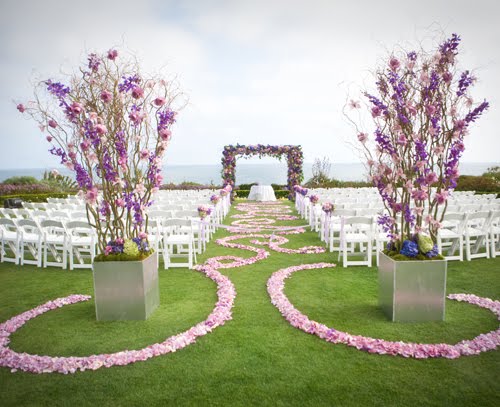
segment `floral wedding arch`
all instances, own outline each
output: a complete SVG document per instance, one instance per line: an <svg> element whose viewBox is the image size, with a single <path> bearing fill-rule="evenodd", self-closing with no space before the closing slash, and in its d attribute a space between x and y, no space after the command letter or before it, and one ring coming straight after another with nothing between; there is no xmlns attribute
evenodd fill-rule
<svg viewBox="0 0 500 407"><path fill-rule="evenodd" d="M275 157L281 160L286 155L288 167L288 181L287 179L288 190L291 191L289 198L293 199L293 189L294 185L300 185L303 179L303 153L300 145L289 145L277 146L257 144L258 145L237 145L228 145L224 147L222 161L222 177L225 184L235 187L236 171L236 160L238 156L242 156L246 158L256 155L260 157L267 156Z"/></svg>

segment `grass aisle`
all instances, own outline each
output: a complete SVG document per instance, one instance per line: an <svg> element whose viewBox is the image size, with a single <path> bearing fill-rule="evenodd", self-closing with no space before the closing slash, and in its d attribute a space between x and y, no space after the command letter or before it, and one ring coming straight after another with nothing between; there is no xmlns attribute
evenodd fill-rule
<svg viewBox="0 0 500 407"><path fill-rule="evenodd" d="M181 351L127 366L81 372L71 375L52 374L38 375L0 368L0 406L50 406L233 405L294 405L457 406L496 406L500 404L500 351L494 351L454 360L436 359L418 360L399 357L374 355L341 345L327 343L290 326L271 303L265 286L273 271L293 265L321 262L336 262L336 254L294 254L278 253L265 246L257 246L269 251L270 257L249 266L219 270L231 279L237 291L232 320ZM67 306L35 318L14 334L10 345L15 351L52 355L86 355L140 348L180 332L205 319L212 309L216 300L215 284L200 273L180 269L160 270L161 306L147 322L95 322L93 301ZM492 313L471 305L447 300L446 323L396 324L388 322L377 307L377 275L375 267L338 268L297 272L287 282L285 291L291 302L310 318L349 333L402 341L455 343L498 328L498 322ZM92 276L90 270L69 272L50 268L20 267L2 263L0 267L0 322L46 301L71 294L92 294ZM469 293L500 300L500 259L459 263L449 262L447 293ZM234 255L248 258L255 253L217 246L213 239L198 263L215 256ZM285 236L291 241L282 247L293 248L320 244L316 233ZM301 225L303 220L277 221L276 225ZM226 222L232 222L237 211L234 206ZM255 246L246 237L235 242ZM215 238L227 236L228 232L220 230Z"/></svg>

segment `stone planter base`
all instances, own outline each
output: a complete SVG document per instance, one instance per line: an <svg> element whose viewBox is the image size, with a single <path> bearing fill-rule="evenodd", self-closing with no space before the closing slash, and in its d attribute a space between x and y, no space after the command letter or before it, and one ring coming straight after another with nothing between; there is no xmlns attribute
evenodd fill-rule
<svg viewBox="0 0 500 407"><path fill-rule="evenodd" d="M142 261L104 262L93 262L93 271L96 314L96 319L100 321L125 320L146 320L159 305L159 292L157 258L157 252Z"/></svg>
<svg viewBox="0 0 500 407"><path fill-rule="evenodd" d="M378 270L379 284L379 304L387 316L394 322L410 322L441 321L445 320L445 305L447 260L413 261L396 261L380 252L380 262Z"/></svg>

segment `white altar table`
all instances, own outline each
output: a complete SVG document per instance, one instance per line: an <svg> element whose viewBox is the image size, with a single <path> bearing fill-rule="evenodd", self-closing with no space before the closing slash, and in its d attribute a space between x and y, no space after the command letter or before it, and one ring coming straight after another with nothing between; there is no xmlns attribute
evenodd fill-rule
<svg viewBox="0 0 500 407"><path fill-rule="evenodd" d="M266 185L256 185L252 186L247 200L264 201L276 201L276 198L272 186Z"/></svg>

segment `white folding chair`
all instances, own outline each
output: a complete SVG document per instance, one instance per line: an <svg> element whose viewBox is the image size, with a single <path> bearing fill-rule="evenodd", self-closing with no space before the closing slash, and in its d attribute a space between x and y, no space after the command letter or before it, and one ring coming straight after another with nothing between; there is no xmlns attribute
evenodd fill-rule
<svg viewBox="0 0 500 407"><path fill-rule="evenodd" d="M464 234L464 230L467 224L468 213L445 213L443 220L443 227L438 230L437 241L438 251L448 260L458 260L463 261L463 247L464 243L463 238ZM443 248L448 246L447 254L444 253ZM459 255L453 255L458 247Z"/></svg>
<svg viewBox="0 0 500 407"><path fill-rule="evenodd" d="M20 265L31 264L41 267L42 265L42 234L37 223L33 220L29 219L17 219L18 241ZM26 259L26 250L30 253L33 259Z"/></svg>
<svg viewBox="0 0 500 407"><path fill-rule="evenodd" d="M196 255L194 247L194 236L192 222L191 220L183 219L166 219L163 224L163 235L165 269L172 267L187 267L191 269L196 261ZM185 263L172 262L172 258L187 258ZM191 228L189 231L187 227Z"/></svg>
<svg viewBox="0 0 500 407"><path fill-rule="evenodd" d="M491 218L490 229L490 239L491 251L490 255L494 258L498 255L500 255L500 210L492 212Z"/></svg>
<svg viewBox="0 0 500 407"><path fill-rule="evenodd" d="M42 242L43 252L43 267L51 266L60 267L66 270L67 266L67 237L66 230L62 222L60 221L49 219L43 219L40 223L43 238ZM50 251L53 260L49 260L48 255Z"/></svg>
<svg viewBox="0 0 500 407"><path fill-rule="evenodd" d="M158 253L157 260L159 266L160 254L162 257L165 263L165 256L163 244L163 239L162 235L163 229L163 221L157 217L152 219L148 217L147 226L148 241L152 248Z"/></svg>
<svg viewBox="0 0 500 407"><path fill-rule="evenodd" d="M469 261L474 258L490 257L489 233L490 233L489 227L493 216L487 212L475 212L468 215L467 224L464 231L465 237L466 259ZM485 252L479 252L479 249L484 245L485 247Z"/></svg>
<svg viewBox="0 0 500 407"><path fill-rule="evenodd" d="M19 259L19 234L18 236L17 226L12 219L8 218L0 218L0 246L1 262L11 262L18 265ZM7 247L12 255L10 257L8 252Z"/></svg>
<svg viewBox="0 0 500 407"><path fill-rule="evenodd" d="M374 222L373 217L341 217L341 223L340 244L343 261L343 267L347 267L350 265L365 265L371 268L372 262L372 252L373 226ZM365 260L349 260L348 255L363 256ZM356 252L355 247L359 246L359 252ZM352 245L349 251L348 245Z"/></svg>
<svg viewBox="0 0 500 407"><path fill-rule="evenodd" d="M67 241L67 246L69 258L70 270L77 268L92 268L92 262L95 256L96 244L96 239L94 230L87 222L75 221L70 221L65 226L68 238ZM85 258L89 259L91 263L85 263Z"/></svg>
<svg viewBox="0 0 500 407"><path fill-rule="evenodd" d="M322 229L326 228L327 234L327 239L326 243L330 246L329 247L330 252L335 251L339 251L343 249L340 247L341 233L342 226L341 219L344 217L353 217L357 214L355 209L335 209L329 220L326 215L323 224Z"/></svg>

